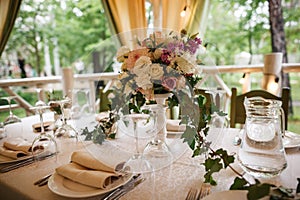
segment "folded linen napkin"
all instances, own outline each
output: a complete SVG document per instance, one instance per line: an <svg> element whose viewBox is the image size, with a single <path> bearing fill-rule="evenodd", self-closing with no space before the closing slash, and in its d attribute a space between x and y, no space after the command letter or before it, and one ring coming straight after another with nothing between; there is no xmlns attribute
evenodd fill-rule
<svg viewBox="0 0 300 200"><path fill-rule="evenodd" d="M71 163L66 164L56 168L56 173L75 182L85 185L98 188L105 189L108 185L112 183L114 179L116 179L121 176L119 173L115 172L115 170L96 159L91 155L88 152L78 151L72 154L71 159Z"/></svg>
<svg viewBox="0 0 300 200"><path fill-rule="evenodd" d="M181 120L175 120L167 119L166 126L167 131L181 132L185 131L186 127L186 125L182 124L183 125L179 125L179 124Z"/></svg>
<svg viewBox="0 0 300 200"><path fill-rule="evenodd" d="M4 155L3 156L15 159L28 155L25 152L21 151L16 151L8 149L4 147L0 147L0 155Z"/></svg>
<svg viewBox="0 0 300 200"><path fill-rule="evenodd" d="M0 155L11 158L16 159L20 158L21 157L31 155L31 149L32 143L29 142L21 138L9 138L8 140L4 142L2 147L0 147ZM38 146L33 150L42 149L44 148L42 146Z"/></svg>

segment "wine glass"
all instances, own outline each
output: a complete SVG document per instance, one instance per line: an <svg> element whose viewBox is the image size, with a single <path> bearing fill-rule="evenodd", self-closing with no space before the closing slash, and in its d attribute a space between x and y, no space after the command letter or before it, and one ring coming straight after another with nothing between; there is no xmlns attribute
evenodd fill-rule
<svg viewBox="0 0 300 200"><path fill-rule="evenodd" d="M152 172L153 168L150 163L143 154L140 150L139 143L139 138L145 138L153 136L153 132L155 131L154 125L155 125L153 116L150 114L144 114L138 113L136 114L128 114L121 116L119 121L118 123L118 127L126 134L134 137L135 148L135 152L125 163L123 167L123 171L129 173L139 173Z"/></svg>
<svg viewBox="0 0 300 200"><path fill-rule="evenodd" d="M30 109L35 110L38 115L39 115L41 130L40 134L33 140L31 149L33 157L36 159L34 160L38 160L39 154L42 152L48 154L54 153L56 154L58 153L58 149L57 144L53 136L45 132L43 116L43 114L46 110L50 108L51 107L47 105L43 105L39 104L38 106L35 106Z"/></svg>
<svg viewBox="0 0 300 200"><path fill-rule="evenodd" d="M17 116L13 114L11 107L11 100L17 97L15 96L9 96L7 97L1 97L1 99L3 99L7 101L9 106L9 116L5 118L5 119L3 122L2 132L1 137L3 138L7 136L8 137L14 137L22 135L23 129L23 127L21 119ZM19 130L18 133L18 135L15 134L16 131L14 130Z"/></svg>
<svg viewBox="0 0 300 200"><path fill-rule="evenodd" d="M72 98L73 100L71 110L71 115L72 119L79 119L81 116L81 110L78 100L79 102L79 95L80 89L73 89L72 95L73 93L73 98Z"/></svg>
<svg viewBox="0 0 300 200"><path fill-rule="evenodd" d="M218 128L224 128L228 127L229 123L229 119L227 117L226 113L224 113L225 102L224 97L225 99L226 92L225 90L217 89L210 89L205 92L211 94L212 108L211 120L210 123L211 127Z"/></svg>
<svg viewBox="0 0 300 200"><path fill-rule="evenodd" d="M55 137L75 137L77 141L78 137L78 134L76 130L69 124L68 125L67 120L68 116L66 116L66 112L65 107L66 105L71 104L71 100L69 97L65 97L67 98L60 100L52 102L54 101L48 102L50 103L55 103L59 104L61 111L61 116L62 124L56 129L54 133Z"/></svg>
<svg viewBox="0 0 300 200"><path fill-rule="evenodd" d="M36 88L37 96L38 100L35 104L35 106L46 106L46 104L43 100L42 102L41 95L42 88Z"/></svg>
<svg viewBox="0 0 300 200"><path fill-rule="evenodd" d="M169 148L165 142L158 136L158 133L165 127L166 121L165 112L166 114L166 107L159 104L153 104L149 105L143 106L149 109L153 112L154 120L154 126L156 135L155 136L146 146L143 152L144 155L151 164L155 170L157 170L167 166L172 162L173 158L173 156Z"/></svg>
<svg viewBox="0 0 300 200"><path fill-rule="evenodd" d="M4 123L4 126L10 124L21 122L21 119L15 115L13 113L11 107L11 100L17 97L15 96L9 96L7 97L1 97L1 99L3 99L7 101L9 106L9 116L5 119L3 123Z"/></svg>

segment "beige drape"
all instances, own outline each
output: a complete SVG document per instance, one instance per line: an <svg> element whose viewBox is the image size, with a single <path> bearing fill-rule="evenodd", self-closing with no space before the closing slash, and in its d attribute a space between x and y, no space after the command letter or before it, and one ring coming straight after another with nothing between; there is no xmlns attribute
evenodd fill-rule
<svg viewBox="0 0 300 200"><path fill-rule="evenodd" d="M162 8L162 27L165 28L171 29L175 31L181 31L182 29L186 29L188 33L193 34L199 32L202 37L205 33L207 17L209 12L210 0L178 0L174 1L168 0L161 0ZM183 17L180 16L180 14L184 9L186 6L186 15ZM153 0L153 3L158 4L157 0Z"/></svg>
<svg viewBox="0 0 300 200"><path fill-rule="evenodd" d="M10 34L14 25L15 20L17 16L21 4L21 0L0 0L0 58L3 51L8 40Z"/></svg>
<svg viewBox="0 0 300 200"><path fill-rule="evenodd" d="M116 34L122 32L128 31L132 29L141 28L147 28L146 13L145 4L145 0L102 0L102 3L104 7L108 12L106 13L109 18L110 21L113 25L113 34Z"/></svg>

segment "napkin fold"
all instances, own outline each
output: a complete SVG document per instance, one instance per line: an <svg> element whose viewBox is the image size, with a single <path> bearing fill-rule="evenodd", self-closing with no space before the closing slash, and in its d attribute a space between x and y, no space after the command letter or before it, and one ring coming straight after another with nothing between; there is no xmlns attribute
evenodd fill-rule
<svg viewBox="0 0 300 200"><path fill-rule="evenodd" d="M78 151L72 153L71 159L71 163L66 164L56 168L56 173L75 182L85 185L98 188L104 189L114 181L112 180L119 178L122 174L116 172L113 168L108 166L95 158L87 152L82 151Z"/></svg>
<svg viewBox="0 0 300 200"><path fill-rule="evenodd" d="M185 131L186 127L187 126L183 124L181 125L179 124L181 120L175 120L167 119L166 126L167 131L180 132L181 132Z"/></svg>
<svg viewBox="0 0 300 200"><path fill-rule="evenodd" d="M0 147L0 155L4 155L3 156L15 159L22 157L28 155L22 151L16 151L8 149L4 147Z"/></svg>
<svg viewBox="0 0 300 200"><path fill-rule="evenodd" d="M31 154L31 148L32 144L29 142L21 138L9 138L8 140L4 142L2 147L0 147L0 155L2 155L11 158L16 159L21 157L26 156ZM39 148L41 147L36 147Z"/></svg>

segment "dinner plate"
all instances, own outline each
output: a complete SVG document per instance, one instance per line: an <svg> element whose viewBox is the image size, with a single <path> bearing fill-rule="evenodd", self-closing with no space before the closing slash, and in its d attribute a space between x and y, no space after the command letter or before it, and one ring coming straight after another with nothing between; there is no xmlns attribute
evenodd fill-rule
<svg viewBox="0 0 300 200"><path fill-rule="evenodd" d="M300 147L300 135L289 131L285 131L285 137L283 137L283 144L285 148L291 148Z"/></svg>
<svg viewBox="0 0 300 200"><path fill-rule="evenodd" d="M83 198L95 196L104 194L113 190L127 183L132 177L132 175L127 175L120 178L114 181L107 188L103 189L96 188L83 185L75 182L63 177L56 173L55 173L49 178L48 183L48 187L52 192L61 196L73 198Z"/></svg>

